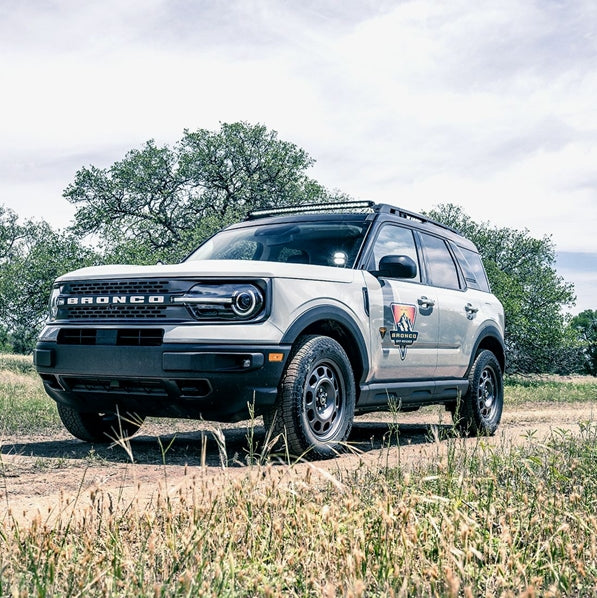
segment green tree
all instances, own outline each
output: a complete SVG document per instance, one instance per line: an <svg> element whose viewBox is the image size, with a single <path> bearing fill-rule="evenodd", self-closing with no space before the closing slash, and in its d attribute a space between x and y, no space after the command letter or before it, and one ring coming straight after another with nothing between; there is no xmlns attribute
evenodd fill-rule
<svg viewBox="0 0 597 598"><path fill-rule="evenodd" d="M573 317L570 326L577 334L582 346L583 354L583 368L584 372L597 377L597 311L588 309Z"/></svg>
<svg viewBox="0 0 597 598"><path fill-rule="evenodd" d="M24 234L24 228L19 224L17 214L13 211L0 204L0 266L4 267L5 264L10 260L14 253L19 242L22 238Z"/></svg>
<svg viewBox="0 0 597 598"><path fill-rule="evenodd" d="M57 231L44 221L27 221L20 224L14 213L0 207L0 212L6 217L0 221L0 237L3 241L0 258L0 342L3 348L20 353L28 353L32 350L41 327L47 316L48 299L54 279L65 272L93 263L95 259L94 251L85 248L71 232Z"/></svg>
<svg viewBox="0 0 597 598"><path fill-rule="evenodd" d="M551 237L533 238L528 231L493 226L488 223L475 223L460 207L453 204L441 204L427 215L458 230L474 242L481 253L493 291L503 304L506 318L506 328L505 339L509 371L526 373L560 371L570 368L571 343L567 330L567 318L564 312L575 300L573 285L565 282L557 273L555 267L555 250Z"/></svg>
<svg viewBox="0 0 597 598"><path fill-rule="evenodd" d="M222 124L217 133L203 129L193 132L185 130L182 139L173 146L159 146L151 139L142 148L129 151L123 159L104 169L91 166L77 171L74 182L64 191L65 198L77 206L73 229L77 235L90 235L97 238L109 261L131 261L139 263L180 260L198 243L226 224L243 218L248 211L266 206L280 206L345 198L330 193L305 174L315 161L304 151L291 143L280 140L277 133L261 125L242 123Z"/></svg>

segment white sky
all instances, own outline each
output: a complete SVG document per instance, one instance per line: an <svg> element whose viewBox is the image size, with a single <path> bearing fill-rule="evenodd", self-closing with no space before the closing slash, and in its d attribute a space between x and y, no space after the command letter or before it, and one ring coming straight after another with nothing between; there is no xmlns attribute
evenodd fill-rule
<svg viewBox="0 0 597 598"><path fill-rule="evenodd" d="M358 199L374 199L420 212L442 202L459 203L472 218L514 228L528 228L534 236L551 235L559 252L567 252L561 275L577 286L577 310L597 307L597 3L593 0L476 0L411 0L98 0L0 0L0 202L24 217L42 217L57 226L66 226L74 211L61 194L82 165L108 166L151 138L170 144L181 138L183 129L218 129L220 122L244 121L263 124L308 151L318 162L309 174L329 188L341 190Z"/></svg>

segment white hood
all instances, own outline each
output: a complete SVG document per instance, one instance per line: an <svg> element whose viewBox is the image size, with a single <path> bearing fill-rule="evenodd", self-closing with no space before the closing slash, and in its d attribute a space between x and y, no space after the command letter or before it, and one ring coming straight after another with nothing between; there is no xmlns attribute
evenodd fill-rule
<svg viewBox="0 0 597 598"><path fill-rule="evenodd" d="M356 270L324 266L241 260L205 260L203 261L189 261L173 265L154 265L150 266L116 265L99 266L80 269L66 274L58 278L56 282L63 282L75 280L86 280L136 278L203 278L207 277L240 278L246 277L255 278L276 278L322 280L331 282L348 283L354 281Z"/></svg>

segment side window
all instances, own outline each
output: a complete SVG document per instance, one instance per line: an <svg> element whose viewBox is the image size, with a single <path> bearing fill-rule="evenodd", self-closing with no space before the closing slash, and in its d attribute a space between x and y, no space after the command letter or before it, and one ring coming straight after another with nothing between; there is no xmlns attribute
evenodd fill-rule
<svg viewBox="0 0 597 598"><path fill-rule="evenodd" d="M423 233L421 233L423 251L429 283L434 286L451 289L459 289L461 288L457 269L451 254L444 240L434 236Z"/></svg>
<svg viewBox="0 0 597 598"><path fill-rule="evenodd" d="M488 292L490 292L488 280L479 254L467 249L451 244L457 259L463 271L465 278L468 287Z"/></svg>
<svg viewBox="0 0 597 598"><path fill-rule="evenodd" d="M382 257L390 255L405 255L411 258L417 265L417 276L409 280L414 281L420 281L420 267L416 248L412 231L410 229L392 225L384 225L381 230L373 246L373 255L370 264L370 270L375 270L379 269L379 262Z"/></svg>

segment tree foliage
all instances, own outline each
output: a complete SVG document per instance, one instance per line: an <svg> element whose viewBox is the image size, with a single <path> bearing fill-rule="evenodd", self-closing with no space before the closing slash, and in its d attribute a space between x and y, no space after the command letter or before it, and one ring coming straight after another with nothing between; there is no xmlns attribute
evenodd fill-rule
<svg viewBox="0 0 597 598"><path fill-rule="evenodd" d="M59 232L42 221L20 222L16 214L0 205L0 348L29 352L44 318L52 281L63 273L91 263L178 261L200 242L225 225L243 218L249 211L265 207L348 199L345 195L329 191L305 174L315 161L296 145L279 139L277 133L261 125L242 123L222 124L218 131L185 130L181 139L171 147L151 140L105 169L91 166L81 168L63 194L77 209L71 228ZM556 275L554 246L550 238L535 239L526 231L475 223L459 206L444 203L428 215L460 230L479 246L494 291L504 305L506 316L506 346L510 371L571 371L585 364L595 373L595 312L581 314L570 323L563 309L574 300L573 287ZM90 250L87 241L91 240L98 251ZM579 336L585 351L581 355Z"/></svg>
<svg viewBox="0 0 597 598"><path fill-rule="evenodd" d="M305 174L315 161L304 151L293 144L279 139L277 132L268 130L264 125L222 124L218 132L203 129L193 132L185 130L182 139L173 146L159 146L151 139L142 148L129 151L123 159L104 169L91 166L77 171L74 182L64 191L64 197L77 206L73 231L79 235L93 235L98 239L110 260L143 263L180 260L198 243L226 224L243 218L248 211L266 206L280 206L329 200L335 197Z"/></svg>
<svg viewBox="0 0 597 598"><path fill-rule="evenodd" d="M574 339L569 333L564 309L575 301L573 285L565 282L557 273L555 267L555 250L551 238L535 239L525 230L493 226L488 223L475 223L460 207L453 204L441 204L427 215L456 229L476 243L482 256L493 291L503 304L506 318L506 330L505 339L509 371L514 372L543 372L569 370L577 356Z"/></svg>
<svg viewBox="0 0 597 598"><path fill-rule="evenodd" d="M588 309L583 311L572 319L571 323L571 327L577 334L582 346L583 356L583 372L597 377L597 311Z"/></svg>
<svg viewBox="0 0 597 598"><path fill-rule="evenodd" d="M30 220L21 223L15 213L0 206L0 346L2 350L10 350L20 353L27 353L31 351L41 326L46 318L48 301L53 281L61 274L93 262L95 257L93 252L84 246L72 233L56 231L47 222Z"/></svg>

